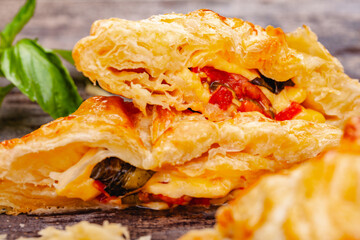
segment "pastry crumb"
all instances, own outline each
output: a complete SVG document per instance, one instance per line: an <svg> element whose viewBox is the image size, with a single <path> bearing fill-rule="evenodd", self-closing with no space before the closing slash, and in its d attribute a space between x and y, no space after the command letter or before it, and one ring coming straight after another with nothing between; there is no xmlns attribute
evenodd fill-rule
<svg viewBox="0 0 360 240"><path fill-rule="evenodd" d="M146 235L148 236L143 236L137 239L140 240L151 240L151 235Z"/></svg>
<svg viewBox="0 0 360 240"><path fill-rule="evenodd" d="M87 222L88 221L83 221L71 226L66 226L64 230L58 229L52 226L50 226L38 232L41 237L29 238L24 238L22 237L17 240L77 240L81 239L94 240L100 239L105 240L130 240L130 236L128 230L120 224L112 223L107 222L109 221L104 221L103 225L96 224ZM147 240L146 238L141 240Z"/></svg>

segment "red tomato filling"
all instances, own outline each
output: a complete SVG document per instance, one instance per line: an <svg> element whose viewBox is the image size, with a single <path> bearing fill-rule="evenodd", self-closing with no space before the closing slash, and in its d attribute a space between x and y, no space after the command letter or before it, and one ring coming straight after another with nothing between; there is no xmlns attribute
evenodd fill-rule
<svg viewBox="0 0 360 240"><path fill-rule="evenodd" d="M275 119L275 120L280 121L288 120L292 119L302 111L302 108L300 104L295 102L292 102L290 106L276 114Z"/></svg>
<svg viewBox="0 0 360 240"><path fill-rule="evenodd" d="M208 78L202 78L201 80L204 84L204 82L208 82L210 86L214 83L218 83L219 86L213 91L209 101L210 103L219 105L220 108L224 110L228 109L232 102L233 97L231 92L233 91L238 99L242 103L238 110L243 112L254 111L258 111L262 113L266 116L272 118L271 107L271 102L267 98L262 92L259 87L250 83L248 79L239 74L229 73L222 71L216 69L212 67L205 67L203 68L192 68L191 70L196 73L204 72Z"/></svg>
<svg viewBox="0 0 360 240"><path fill-rule="evenodd" d="M183 196L179 198L173 198L159 194L153 194L141 192L139 194L139 198L142 202L146 203L151 202L163 202L167 203L169 207L171 207L175 205L193 205L210 206L210 199L206 198L194 198L187 196Z"/></svg>
<svg viewBox="0 0 360 240"><path fill-rule="evenodd" d="M233 96L231 91L227 88L223 86L219 86L211 96L209 102L209 103L214 104L218 104L221 110L227 110L231 104L233 99Z"/></svg>
<svg viewBox="0 0 360 240"><path fill-rule="evenodd" d="M142 192L140 192L139 195L139 200L145 203L152 202L159 202L159 201L167 203L169 207L172 207L174 205L186 205L190 203L191 197L185 196L180 197L182 198L173 198L159 194L153 194Z"/></svg>
<svg viewBox="0 0 360 240"><path fill-rule="evenodd" d="M242 100L241 103L240 107L237 109L241 112L247 112L256 111L261 113L267 117L272 118L273 118L273 114L272 113L267 111L257 103L252 100Z"/></svg>
<svg viewBox="0 0 360 240"><path fill-rule="evenodd" d="M194 198L187 196L183 196L179 198L173 198L159 194L153 194L142 192L140 192L138 196L140 201L141 201L145 203L154 202L159 202L159 201L167 203L169 207L171 207L175 205L193 205L210 206L210 199L206 198ZM101 182L97 180L95 180L93 184L94 187L102 193L95 198L102 203L106 203L112 200L114 200L118 197L112 196L111 196L104 190L106 186Z"/></svg>
<svg viewBox="0 0 360 240"><path fill-rule="evenodd" d="M192 198L189 204L190 205L204 206L209 207L210 205L210 199L208 198Z"/></svg>
<svg viewBox="0 0 360 240"><path fill-rule="evenodd" d="M106 186L100 181L96 180L93 182L93 186L102 193L95 198L102 203L106 203L117 198L118 197L111 196L104 190Z"/></svg>

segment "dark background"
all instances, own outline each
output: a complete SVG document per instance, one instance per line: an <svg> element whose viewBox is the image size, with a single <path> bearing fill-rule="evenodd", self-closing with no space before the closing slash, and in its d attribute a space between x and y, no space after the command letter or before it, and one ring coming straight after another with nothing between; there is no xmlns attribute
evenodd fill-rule
<svg viewBox="0 0 360 240"><path fill-rule="evenodd" d="M34 16L18 37L37 38L42 45L48 48L54 48L71 49L80 38L88 35L92 22L98 19L116 17L137 20L149 17L153 15L173 12L184 13L202 8L211 9L227 17L238 17L262 26L271 25L282 28L286 31L292 31L304 24L309 26L318 35L319 39L332 54L339 58L343 65L347 74L354 78L360 78L360 0L322 0L318 1L308 0L297 1L293 0L212 0L208 1L194 0L181 1L173 0L46 0L38 0L36 11ZM49 225L62 226L83 220L100 223L106 219L122 223L130 228L133 238L152 233L153 239L174 239L190 229L211 226L214 222L215 208L205 209L178 208L174 210L162 211L154 211L142 209L132 209L120 211L82 213L48 216L12 216L0 215L0 233L8 233L10 238L21 236L34 236L38 230ZM0 140L23 136L52 119L35 104L31 102L15 88L5 99L0 110ZM12 18L25 0L0 0L0 30L4 27ZM67 65L79 88L81 95L85 98L89 96L84 90L84 85L81 75L72 67ZM7 80L0 78L0 86L8 85Z"/></svg>

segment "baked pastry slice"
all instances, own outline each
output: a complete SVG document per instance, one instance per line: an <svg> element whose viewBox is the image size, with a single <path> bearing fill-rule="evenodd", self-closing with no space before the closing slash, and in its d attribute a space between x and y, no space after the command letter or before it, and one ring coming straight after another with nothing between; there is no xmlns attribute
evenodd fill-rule
<svg viewBox="0 0 360 240"><path fill-rule="evenodd" d="M168 109L172 107L180 111L190 108L203 114L210 119L217 121L232 116L237 112L258 111L270 118L284 120L296 118L319 122L327 121L334 125L342 127L345 119L360 113L360 84L346 75L341 64L318 42L315 34L307 26L290 33L285 33L280 29L269 26L266 29L240 19L223 17L209 10L199 10L186 14L169 14L156 16L140 21L130 21L116 18L96 21L92 26L90 35L79 41L74 48L73 55L77 69L82 72L94 82L98 82L105 90L132 99L135 105L144 112L148 104L161 106Z"/></svg>
<svg viewBox="0 0 360 240"><path fill-rule="evenodd" d="M120 208L132 205L140 205L158 209L187 204L214 204L225 200L233 190L245 188L263 173L285 168L315 156L326 149L337 145L342 131L330 125L310 122L301 120L275 121L256 112L238 113L232 119L216 122L212 122L199 113L188 111L165 110L160 107L148 107L146 116L134 107L132 103L125 102L119 97L96 97L86 100L75 113L67 117L60 118L19 139L8 140L0 143L0 207L6 214L30 213L43 213L95 208Z"/></svg>
<svg viewBox="0 0 360 240"><path fill-rule="evenodd" d="M345 129L344 137L340 146L315 159L308 161L293 169L284 171L280 173L264 177L227 206L222 207L218 210L216 229L209 229L201 231L193 231L182 237L181 240L190 239L325 239L360 239L360 200L359 196L360 158L360 117L351 119Z"/></svg>

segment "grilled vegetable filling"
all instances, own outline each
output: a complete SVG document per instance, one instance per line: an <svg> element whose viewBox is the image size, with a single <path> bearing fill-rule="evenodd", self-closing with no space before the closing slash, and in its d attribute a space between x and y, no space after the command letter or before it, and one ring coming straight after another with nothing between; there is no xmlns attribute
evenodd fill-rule
<svg viewBox="0 0 360 240"><path fill-rule="evenodd" d="M260 78L256 78L250 81L252 84L265 87L266 88L270 91L275 94L279 94L285 87L286 86L291 86L291 87L295 86L295 83L290 79L284 82L278 82L274 80L261 75L261 77Z"/></svg>
<svg viewBox="0 0 360 240"><path fill-rule="evenodd" d="M110 157L96 164L91 173L90 177L95 180L99 181L103 185L103 189L108 195L113 196L123 196L129 193L141 188L151 177L154 173L153 171L140 169L133 166L119 159L114 157Z"/></svg>
<svg viewBox="0 0 360 240"><path fill-rule="evenodd" d="M247 111L258 111L270 118L274 118L274 112L270 101L269 100L256 85L252 84L248 79L239 74L229 73L210 67L206 67L202 68L192 68L191 71L199 74L203 84L209 84L209 89L212 94L209 102L213 104L217 104L221 109L226 110L233 104L237 107L238 111L246 112Z"/></svg>
<svg viewBox="0 0 360 240"><path fill-rule="evenodd" d="M285 111L278 112L274 109L271 102L259 87L264 87L272 93L278 95L287 87L294 87L295 83L290 79L284 82L278 82L259 74L259 76L250 81L245 77L239 74L225 72L211 67L204 67L202 68L190 68L191 71L198 74L201 79L202 84L207 85L211 95L209 103L218 105L220 109L227 110L231 107L243 112L257 111L270 118L282 121L294 118L298 114L303 110L300 104L293 103ZM280 116L275 115L280 113Z"/></svg>

